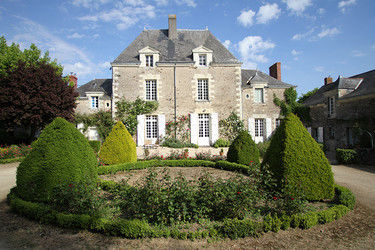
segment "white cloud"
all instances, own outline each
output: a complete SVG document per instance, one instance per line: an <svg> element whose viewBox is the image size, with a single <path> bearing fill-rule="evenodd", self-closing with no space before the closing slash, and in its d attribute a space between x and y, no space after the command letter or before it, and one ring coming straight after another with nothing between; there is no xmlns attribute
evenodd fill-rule
<svg viewBox="0 0 375 250"><path fill-rule="evenodd" d="M296 51L298 50L293 49L291 52L292 55L296 56L302 53L301 51Z"/></svg>
<svg viewBox="0 0 375 250"><path fill-rule="evenodd" d="M287 7L291 12L295 14L300 15L311 5L312 5L311 0L282 0L287 6Z"/></svg>
<svg viewBox="0 0 375 250"><path fill-rule="evenodd" d="M256 68L258 62L259 63L264 63L268 62L268 58L263 54L260 53L271 49L275 48L275 44L269 41L263 41L263 38L259 36L248 36L243 39L243 40L239 42L237 47L240 54L242 60L244 64L242 65L245 67Z"/></svg>
<svg viewBox="0 0 375 250"><path fill-rule="evenodd" d="M353 57L364 57L366 54L361 51L357 50L353 50L352 53Z"/></svg>
<svg viewBox="0 0 375 250"><path fill-rule="evenodd" d="M324 72L325 70L323 66L315 66L314 69L315 71L320 72Z"/></svg>
<svg viewBox="0 0 375 250"><path fill-rule="evenodd" d="M102 5L110 1L108 0L73 0L72 3L74 5L80 7L90 8L94 8L96 9L100 7Z"/></svg>
<svg viewBox="0 0 375 250"><path fill-rule="evenodd" d="M254 25L253 24L253 19L256 13L250 9L251 10L245 11L241 11L240 17L239 15L237 18L238 22L244 26L246 27Z"/></svg>
<svg viewBox="0 0 375 250"><path fill-rule="evenodd" d="M329 36L327 37L332 37L340 33L340 31L335 27L333 28L323 28L321 32L317 35L319 38L323 38Z"/></svg>
<svg viewBox="0 0 375 250"><path fill-rule="evenodd" d="M196 7L197 5L194 0L176 0L175 2L180 5L184 4L190 7Z"/></svg>
<svg viewBox="0 0 375 250"><path fill-rule="evenodd" d="M277 19L280 16L281 10L276 3L272 4L266 4L260 7L258 12L257 15L257 23L264 24L268 23L269 21L273 19Z"/></svg>
<svg viewBox="0 0 375 250"><path fill-rule="evenodd" d="M229 40L225 40L223 43L224 46L228 49L231 44L231 41Z"/></svg>
<svg viewBox="0 0 375 250"><path fill-rule="evenodd" d="M319 8L318 10L318 14L322 15L326 13L326 10L323 8Z"/></svg>
<svg viewBox="0 0 375 250"><path fill-rule="evenodd" d="M292 38L292 40L301 40L306 38L312 35L315 30L315 28L313 28L311 29L305 33L295 34Z"/></svg>
<svg viewBox="0 0 375 250"><path fill-rule="evenodd" d="M79 39L84 37L84 35L82 34L80 34L76 32L71 35L66 36L71 39Z"/></svg>
<svg viewBox="0 0 375 250"><path fill-rule="evenodd" d="M155 0L156 4L159 6L164 6L168 5L168 0Z"/></svg>
<svg viewBox="0 0 375 250"><path fill-rule="evenodd" d="M338 4L338 7L342 13L345 13L348 6L350 6L356 4L356 0L342 0L344 1L340 1Z"/></svg>
<svg viewBox="0 0 375 250"><path fill-rule="evenodd" d="M105 69L109 69L111 66L110 62L106 61L107 62L104 62L98 65L100 66L100 67Z"/></svg>

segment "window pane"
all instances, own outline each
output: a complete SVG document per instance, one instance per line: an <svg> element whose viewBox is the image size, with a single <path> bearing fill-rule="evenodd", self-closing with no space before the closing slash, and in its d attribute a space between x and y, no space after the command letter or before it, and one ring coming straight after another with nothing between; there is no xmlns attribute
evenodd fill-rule
<svg viewBox="0 0 375 250"><path fill-rule="evenodd" d="M156 114L151 116L146 116L146 138L149 139L154 139L158 137L158 122Z"/></svg>
<svg viewBox="0 0 375 250"><path fill-rule="evenodd" d="M259 88L258 88L256 89L255 90L255 102L258 103L262 103L264 102L263 95L263 89Z"/></svg>
<svg viewBox="0 0 375 250"><path fill-rule="evenodd" d="M209 137L209 129L210 125L209 120L209 114L198 114L199 132L199 137Z"/></svg>
<svg viewBox="0 0 375 250"><path fill-rule="evenodd" d="M198 79L198 100L208 100L208 79Z"/></svg>
<svg viewBox="0 0 375 250"><path fill-rule="evenodd" d="M258 137L263 137L264 133L264 119L255 119L255 136Z"/></svg>
<svg viewBox="0 0 375 250"><path fill-rule="evenodd" d="M157 100L157 84L156 80L146 80L146 100Z"/></svg>
<svg viewBox="0 0 375 250"><path fill-rule="evenodd" d="M207 60L206 55L199 55L199 65L204 66L208 65L207 64L206 58Z"/></svg>

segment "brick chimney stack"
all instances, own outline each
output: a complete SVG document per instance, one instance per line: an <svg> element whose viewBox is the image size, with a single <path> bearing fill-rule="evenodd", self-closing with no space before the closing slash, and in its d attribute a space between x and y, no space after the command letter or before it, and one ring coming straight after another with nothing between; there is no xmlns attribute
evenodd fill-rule
<svg viewBox="0 0 375 250"><path fill-rule="evenodd" d="M176 19L176 15L174 14L170 14L172 15L168 15L168 25L169 23L168 35L169 39L176 39L177 37L177 30Z"/></svg>
<svg viewBox="0 0 375 250"><path fill-rule="evenodd" d="M324 85L326 85L332 83L333 81L331 77L327 77L325 78L324 79Z"/></svg>
<svg viewBox="0 0 375 250"><path fill-rule="evenodd" d="M71 84L69 83L73 83L74 88L76 89L77 87L77 77L72 73L68 76L69 78L68 83Z"/></svg>
<svg viewBox="0 0 375 250"><path fill-rule="evenodd" d="M281 81L281 63L279 62L277 62L270 67L269 68L269 74L270 76L275 78L276 79Z"/></svg>

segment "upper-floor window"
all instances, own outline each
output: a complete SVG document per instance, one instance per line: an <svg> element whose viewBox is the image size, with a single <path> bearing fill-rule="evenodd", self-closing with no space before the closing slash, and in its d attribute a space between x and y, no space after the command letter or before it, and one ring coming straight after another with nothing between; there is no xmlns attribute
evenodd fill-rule
<svg viewBox="0 0 375 250"><path fill-rule="evenodd" d="M198 79L198 100L207 101L209 100L208 87L208 79Z"/></svg>
<svg viewBox="0 0 375 250"><path fill-rule="evenodd" d="M330 97L328 97L328 106L327 104L328 110L328 117L332 116L334 113L334 98Z"/></svg>
<svg viewBox="0 0 375 250"><path fill-rule="evenodd" d="M96 109L97 109L99 105L98 106L99 102L98 101L99 97L97 96L91 96L91 108Z"/></svg>
<svg viewBox="0 0 375 250"><path fill-rule="evenodd" d="M264 93L263 88L256 88L255 91L255 99L254 99L256 103L264 103Z"/></svg>
<svg viewBox="0 0 375 250"><path fill-rule="evenodd" d="M158 137L158 119L156 115L150 115L146 116L146 138L149 139L153 139Z"/></svg>
<svg viewBox="0 0 375 250"><path fill-rule="evenodd" d="M200 54L199 57L199 65L202 66L207 66L207 55L205 54Z"/></svg>
<svg viewBox="0 0 375 250"><path fill-rule="evenodd" d="M153 55L148 55L144 56L146 57L146 67L153 67L154 65Z"/></svg>
<svg viewBox="0 0 375 250"><path fill-rule="evenodd" d="M280 119L276 119L275 123L276 121L276 127L277 129L280 125L282 120Z"/></svg>
<svg viewBox="0 0 375 250"><path fill-rule="evenodd" d="M264 133L264 119L255 119L255 137L263 137Z"/></svg>
<svg viewBox="0 0 375 250"><path fill-rule="evenodd" d="M156 80L146 80L146 100L149 101L153 101L157 100L157 84Z"/></svg>

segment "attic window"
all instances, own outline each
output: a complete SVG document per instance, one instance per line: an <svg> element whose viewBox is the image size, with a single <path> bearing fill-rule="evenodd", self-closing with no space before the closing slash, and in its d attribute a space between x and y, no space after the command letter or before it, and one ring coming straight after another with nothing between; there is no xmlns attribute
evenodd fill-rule
<svg viewBox="0 0 375 250"><path fill-rule="evenodd" d="M154 66L153 59L153 55L146 55L146 67L153 67Z"/></svg>
<svg viewBox="0 0 375 250"><path fill-rule="evenodd" d="M200 54L199 57L199 65L202 66L207 66L207 55L205 54Z"/></svg>

